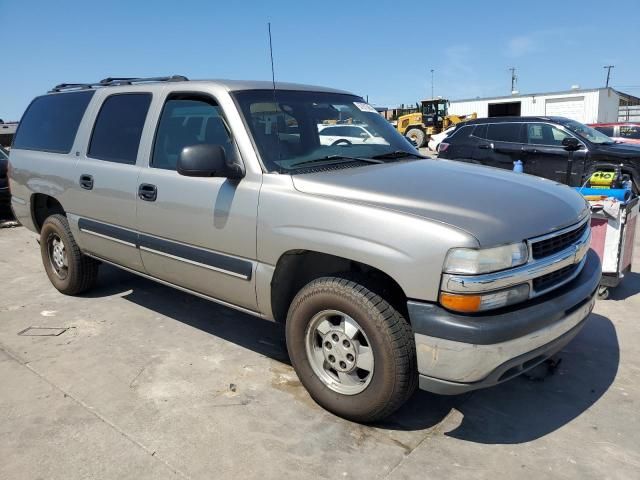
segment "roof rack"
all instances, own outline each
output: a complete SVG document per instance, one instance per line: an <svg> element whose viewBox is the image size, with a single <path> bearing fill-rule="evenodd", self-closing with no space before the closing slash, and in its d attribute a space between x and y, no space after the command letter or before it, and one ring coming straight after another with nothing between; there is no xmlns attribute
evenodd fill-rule
<svg viewBox="0 0 640 480"><path fill-rule="evenodd" d="M165 82L188 81L187 77L180 75L171 75L173 76L155 77L108 77L96 83L63 83L55 86L48 92L58 92L70 90L81 90L101 87L125 85L130 85L139 83L158 82Z"/></svg>

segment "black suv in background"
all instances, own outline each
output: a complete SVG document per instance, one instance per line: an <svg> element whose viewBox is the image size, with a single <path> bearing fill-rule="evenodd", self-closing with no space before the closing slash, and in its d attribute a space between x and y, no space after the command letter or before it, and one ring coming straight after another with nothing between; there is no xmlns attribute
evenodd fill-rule
<svg viewBox="0 0 640 480"><path fill-rule="evenodd" d="M486 165L506 169L513 169L515 161L522 160L524 172L579 187L595 170L621 168L621 173L630 175L636 192L640 191L640 147L633 145L615 143L612 139L592 128L573 120L562 117L499 117L473 120L458 124L457 128L439 145L439 157ZM569 160L572 155L572 160L569 176Z"/></svg>

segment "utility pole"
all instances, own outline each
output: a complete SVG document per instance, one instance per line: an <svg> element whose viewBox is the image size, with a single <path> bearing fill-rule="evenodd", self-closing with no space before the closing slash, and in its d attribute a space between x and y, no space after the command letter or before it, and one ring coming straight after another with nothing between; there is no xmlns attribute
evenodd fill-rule
<svg viewBox="0 0 640 480"><path fill-rule="evenodd" d="M431 99L434 99L434 69L432 69L430 70L431 76Z"/></svg>
<svg viewBox="0 0 640 480"><path fill-rule="evenodd" d="M508 69L511 73L511 91L512 95L515 90L517 79L516 73L516 69L515 67L511 67Z"/></svg>
<svg viewBox="0 0 640 480"><path fill-rule="evenodd" d="M602 67L607 70L606 84L606 88L610 87L609 86L610 76L611 69L615 67L614 65L609 65Z"/></svg>

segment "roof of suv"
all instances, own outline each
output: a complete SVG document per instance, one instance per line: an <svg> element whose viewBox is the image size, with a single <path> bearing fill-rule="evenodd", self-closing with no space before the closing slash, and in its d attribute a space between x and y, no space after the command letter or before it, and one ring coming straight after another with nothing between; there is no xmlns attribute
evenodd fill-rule
<svg viewBox="0 0 640 480"><path fill-rule="evenodd" d="M632 122L613 122L597 123L593 123L587 124L590 126L595 127L616 126L640 126L640 122L636 122L630 121Z"/></svg>
<svg viewBox="0 0 640 480"><path fill-rule="evenodd" d="M566 119L564 117L552 116L505 116L503 117L492 117L476 119L461 122L456 125L461 126L473 124L496 123L507 123L539 121L546 121L559 122Z"/></svg>
<svg viewBox="0 0 640 480"><path fill-rule="evenodd" d="M274 84L270 81L234 80L220 79L190 80L183 76L175 75L174 76L145 78L127 77L118 78L110 77L94 83L66 83L60 84L54 87L50 92L57 92L73 90L84 90L96 88L105 88L119 86L137 85L142 84L151 86L180 83L187 84L191 87L198 85L215 85L224 88L229 91L258 90L270 90L274 88ZM319 86L284 82L275 82L275 88L278 90L292 90L347 94L352 93L342 90Z"/></svg>

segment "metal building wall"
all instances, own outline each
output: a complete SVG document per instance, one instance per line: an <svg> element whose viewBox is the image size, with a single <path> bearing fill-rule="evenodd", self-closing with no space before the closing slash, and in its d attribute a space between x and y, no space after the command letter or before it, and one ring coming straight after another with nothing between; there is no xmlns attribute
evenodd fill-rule
<svg viewBox="0 0 640 480"><path fill-rule="evenodd" d="M462 115L476 112L479 118L488 117L488 104L517 102L521 102L521 116L544 116L549 114L548 110L568 116L584 123L591 123L609 121L616 121L618 113L619 96L611 89L595 89L593 90L580 90L547 94L477 99L475 100L451 101L449 109L450 113ZM583 106L576 112L576 102L582 100ZM566 100L567 104L567 109L563 111L561 103ZM547 99L553 107L547 107Z"/></svg>

